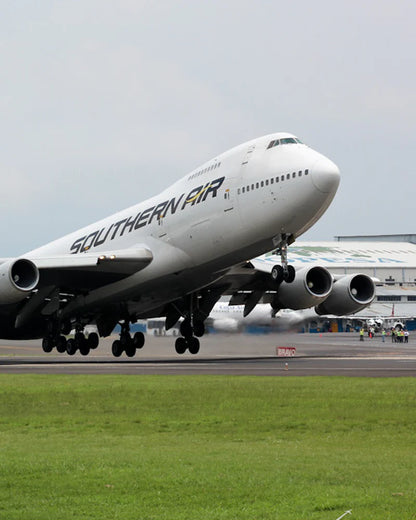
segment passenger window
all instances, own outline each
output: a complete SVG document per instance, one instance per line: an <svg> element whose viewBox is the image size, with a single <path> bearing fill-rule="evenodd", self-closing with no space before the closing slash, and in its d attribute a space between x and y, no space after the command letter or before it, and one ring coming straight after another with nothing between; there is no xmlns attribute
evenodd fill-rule
<svg viewBox="0 0 416 520"><path fill-rule="evenodd" d="M245 189L243 186L242 191L242 193L245 193Z"/></svg>
<svg viewBox="0 0 416 520"><path fill-rule="evenodd" d="M274 182L274 178L271 178L270 181L271 184L275 183Z"/></svg>
<svg viewBox="0 0 416 520"><path fill-rule="evenodd" d="M296 172L293 172L292 174L292 178L295 178L296 176Z"/></svg>
<svg viewBox="0 0 416 520"><path fill-rule="evenodd" d="M256 185L256 189L260 188L259 187L259 183L257 181Z"/></svg>
<svg viewBox="0 0 416 520"><path fill-rule="evenodd" d="M286 177L289 181L290 178L290 174L287 174Z"/></svg>
<svg viewBox="0 0 416 520"><path fill-rule="evenodd" d="M302 175L302 171L299 171L298 174L299 177L303 176Z"/></svg>
<svg viewBox="0 0 416 520"><path fill-rule="evenodd" d="M285 179L284 175L281 176L281 181L283 182Z"/></svg>
<svg viewBox="0 0 416 520"><path fill-rule="evenodd" d="M307 168L305 171L305 175L308 175L309 171Z"/></svg>
<svg viewBox="0 0 416 520"><path fill-rule="evenodd" d="M269 182L267 178L265 182L266 186L268 186Z"/></svg>
<svg viewBox="0 0 416 520"><path fill-rule="evenodd" d="M261 187L265 186L264 185L264 183L262 180L261 182Z"/></svg>
<svg viewBox="0 0 416 520"><path fill-rule="evenodd" d="M238 188L238 192L237 190L238 196L240 193L240 188Z"/></svg>
<svg viewBox="0 0 416 520"><path fill-rule="evenodd" d="M250 191L250 187L248 185L246 189L247 191L248 193Z"/></svg>
<svg viewBox="0 0 416 520"><path fill-rule="evenodd" d="M252 190L254 190L254 184L252 184L251 187Z"/></svg>
<svg viewBox="0 0 416 520"><path fill-rule="evenodd" d="M276 177L276 183L280 182L279 181L279 177Z"/></svg>

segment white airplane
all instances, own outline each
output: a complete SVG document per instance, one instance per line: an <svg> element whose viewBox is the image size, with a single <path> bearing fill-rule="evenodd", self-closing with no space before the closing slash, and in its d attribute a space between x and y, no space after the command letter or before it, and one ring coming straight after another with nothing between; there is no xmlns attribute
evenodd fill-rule
<svg viewBox="0 0 416 520"><path fill-rule="evenodd" d="M4 339L28 339L43 338L43 351L49 352L53 349L73 355L78 349L84 356L99 345L99 337L109 336L117 324L121 325L121 337L112 344L113 356L133 356L144 343L143 333L130 334L130 324L140 319L165 315L168 330L182 317L181 335L175 342L176 351L198 353L200 336L204 334L204 321L222 294L243 295L247 315L265 291L273 291L276 305L293 307L292 302L306 282L309 300L321 301L328 296L333 283L325 268L314 267L294 278L295 271L287 262L287 246L314 224L329 206L339 185L340 175L336 164L287 133L276 133L249 141L214 158L189 173L157 196L29 252L21 257L2 259L0 267L0 337ZM273 249L279 249L281 263L273 267L271 275L256 269L246 261ZM98 333L85 334L86 325L96 325ZM65 338L73 328L76 332L74 338Z"/></svg>
<svg viewBox="0 0 416 520"><path fill-rule="evenodd" d="M207 324L209 324L217 331L230 333L231 332L241 332L245 326L262 326L271 327L276 331L288 330L301 324L306 321L317 317L316 312L312 309L304 309L296 311L289 309L282 309L277 312L268 304L259 303L248 315L244 316L245 305L231 305L227 302L217 302L214 306L207 320Z"/></svg>

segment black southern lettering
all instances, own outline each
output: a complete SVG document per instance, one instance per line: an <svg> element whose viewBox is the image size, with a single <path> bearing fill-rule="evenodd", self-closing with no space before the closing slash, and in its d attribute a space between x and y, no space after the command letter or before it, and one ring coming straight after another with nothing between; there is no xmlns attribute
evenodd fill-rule
<svg viewBox="0 0 416 520"><path fill-rule="evenodd" d="M139 228L144 227L147 223L147 219L149 218L150 214L153 210L155 207L153 206L149 208L142 212L141 216L138 218L134 227L135 230Z"/></svg>
<svg viewBox="0 0 416 520"><path fill-rule="evenodd" d="M98 231L95 231L87 236L82 246L82 251L86 251L90 249L92 246L98 234Z"/></svg>
<svg viewBox="0 0 416 520"><path fill-rule="evenodd" d="M129 233L132 231L137 218L139 217L140 213L140 211L134 218L133 220L131 216L127 220L127 221L123 227L122 232L121 230L120 236L123 236L124 232L125 232L126 228L129 228Z"/></svg>
<svg viewBox="0 0 416 520"><path fill-rule="evenodd" d="M72 253L70 254L77 254L79 251L81 247L82 243L86 237L84 236L75 241L71 247L70 250Z"/></svg>
<svg viewBox="0 0 416 520"><path fill-rule="evenodd" d="M113 233L111 237L111 241L112 240L114 239L116 235L118 230L120 227L127 219L126 218L119 221L114 224L114 228L115 228Z"/></svg>
<svg viewBox="0 0 416 520"><path fill-rule="evenodd" d="M107 239L110 232L113 226L113 224L111 224L111 225L108 229L103 239L100 239L101 235L105 230L105 228L102 228L99 233L95 241L94 246L95 247L102 245Z"/></svg>
<svg viewBox="0 0 416 520"><path fill-rule="evenodd" d="M165 208L168 203L168 200L157 205L154 210L148 222L148 224L150 224L155 216L157 217L157 221L158 220L163 217L163 212Z"/></svg>

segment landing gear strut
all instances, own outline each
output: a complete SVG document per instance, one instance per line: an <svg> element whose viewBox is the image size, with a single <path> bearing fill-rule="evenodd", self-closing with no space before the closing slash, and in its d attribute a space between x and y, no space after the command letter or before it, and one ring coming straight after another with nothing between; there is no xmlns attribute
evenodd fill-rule
<svg viewBox="0 0 416 520"><path fill-rule="evenodd" d="M284 281L287 283L291 283L294 281L296 273L295 269L292 265L288 265L287 254L287 239L286 235L282 235L282 241L280 247L276 251L277 254L280 254L281 258L281 265L277 265L273 266L271 273L271 277L273 281L276 285L280 285Z"/></svg>

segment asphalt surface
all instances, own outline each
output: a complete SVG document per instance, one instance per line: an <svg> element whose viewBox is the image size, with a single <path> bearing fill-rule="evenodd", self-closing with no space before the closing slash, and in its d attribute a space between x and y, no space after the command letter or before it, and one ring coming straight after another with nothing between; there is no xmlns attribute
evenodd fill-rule
<svg viewBox="0 0 416 520"><path fill-rule="evenodd" d="M41 340L22 342L0 341L0 373L73 374L168 374L185 375L194 374L280 376L305 376L328 375L383 377L416 377L416 337L410 336L408 344L392 343L390 337L383 343L381 337L367 338L361 343L357 333L337 333L315 334L281 333L264 335L222 334L205 335L201 340L201 349L198 355L177 355L174 349L175 338L147 336L144 348L138 351L134 358L127 358L124 353L120 358L114 358L111 353L111 345L116 336L102 340L99 347L87 356L59 354L55 350L47 355L41 350ZM281 357L277 355L278 347L295 349L293 357Z"/></svg>

